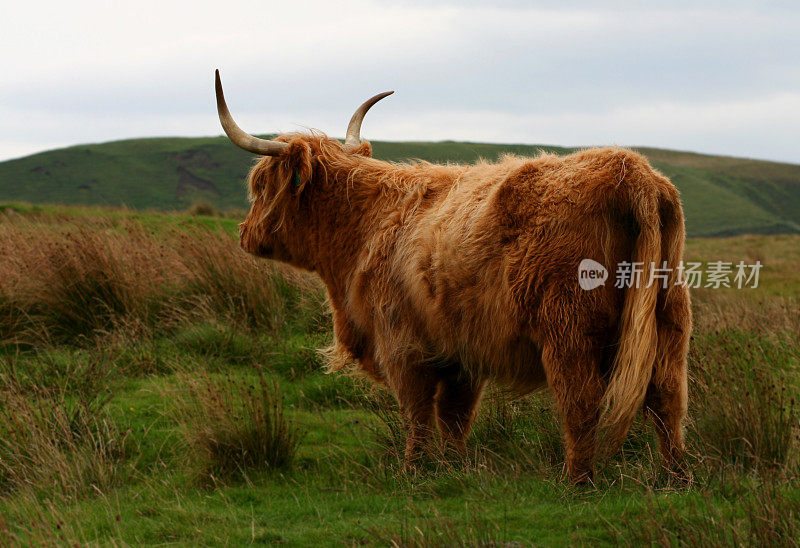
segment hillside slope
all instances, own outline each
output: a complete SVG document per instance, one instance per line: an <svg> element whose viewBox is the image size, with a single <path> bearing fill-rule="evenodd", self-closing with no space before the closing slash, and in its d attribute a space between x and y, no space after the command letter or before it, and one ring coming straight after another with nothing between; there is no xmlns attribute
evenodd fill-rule
<svg viewBox="0 0 800 548"><path fill-rule="evenodd" d="M76 205L124 205L135 209L181 210L198 201L207 201L223 209L247 207L243 181L254 157L231 145L225 137L212 138L161 138L130 140L65 148L0 163L0 202L58 203ZM711 236L747 233L800 233L800 165L796 165L647 148L641 148L655 166L671 179L682 192L689 236ZM434 162L471 162L480 157L490 159L507 152L532 156L542 149L562 155L575 149L526 145L498 145L458 142L374 142L375 157L395 161L418 158Z"/></svg>

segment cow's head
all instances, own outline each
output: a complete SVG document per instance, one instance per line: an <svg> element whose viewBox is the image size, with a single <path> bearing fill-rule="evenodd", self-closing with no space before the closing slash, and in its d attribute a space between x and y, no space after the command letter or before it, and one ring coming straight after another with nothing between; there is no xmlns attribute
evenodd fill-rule
<svg viewBox="0 0 800 548"><path fill-rule="evenodd" d="M319 134L284 134L273 140L261 139L248 134L238 127L227 108L218 71L216 71L215 87L218 112L223 129L232 142L243 149L263 157L249 173L249 196L251 208L244 222L240 223L240 241L242 249L254 255L282 260L303 266L302 250L303 242L299 240L305 236L299 228L308 223L309 201L314 199L314 188L329 184L326 167L318 158L332 153L359 156L372 156L369 143L360 141L360 127L367 112L376 102L394 92L381 93L364 102L356 111L350 120L344 144Z"/></svg>

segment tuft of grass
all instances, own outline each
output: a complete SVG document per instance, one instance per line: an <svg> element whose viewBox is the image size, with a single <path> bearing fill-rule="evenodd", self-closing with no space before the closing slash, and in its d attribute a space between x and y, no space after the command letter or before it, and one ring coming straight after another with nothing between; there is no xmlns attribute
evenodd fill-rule
<svg viewBox="0 0 800 548"><path fill-rule="evenodd" d="M276 387L269 384L262 371L257 368L257 381L253 383L226 374L219 378L214 378L203 372L184 373L180 375L182 390L171 394L175 402L180 427L197 466L196 471L201 484L245 476L254 471L291 468L299 443L299 432L285 418L282 402Z"/></svg>
<svg viewBox="0 0 800 548"><path fill-rule="evenodd" d="M0 388L0 399L4 403L0 408L0 493L36 492L40 491L67 497L72 497L89 492L101 492L119 483L125 460L132 452L129 441L129 431L121 429L104 411L109 395L100 389L88 392L79 391L74 394L58 389L48 389L25 386L12 377L4 376Z"/></svg>
<svg viewBox="0 0 800 548"><path fill-rule="evenodd" d="M188 208L187 213L193 216L219 216L220 214L217 210L211 203L204 201L198 201L193 204Z"/></svg>

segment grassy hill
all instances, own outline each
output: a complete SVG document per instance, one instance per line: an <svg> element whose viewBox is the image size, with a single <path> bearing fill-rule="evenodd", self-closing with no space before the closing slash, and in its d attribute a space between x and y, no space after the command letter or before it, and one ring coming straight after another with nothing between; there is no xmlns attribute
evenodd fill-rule
<svg viewBox="0 0 800 548"><path fill-rule="evenodd" d="M65 148L0 163L0 202L54 203L76 205L123 205L137 209L177 210L199 201L207 201L222 209L247 207L243 180L253 160L253 156L234 147L224 137L211 138L166 138L130 140ZM641 148L655 166L672 179L682 192L689 236L718 236L751 233L767 234L800 232L800 165L796 165L657 149ZM505 152L531 156L543 150L565 155L575 149L528 145L496 145L460 142L374 142L375 157L395 161L416 158L437 162L472 162L480 157L492 159Z"/></svg>

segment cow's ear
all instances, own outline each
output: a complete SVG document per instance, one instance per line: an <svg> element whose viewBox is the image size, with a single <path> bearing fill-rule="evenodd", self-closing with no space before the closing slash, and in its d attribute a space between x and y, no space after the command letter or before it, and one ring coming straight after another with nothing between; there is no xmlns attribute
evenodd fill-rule
<svg viewBox="0 0 800 548"><path fill-rule="evenodd" d="M351 155L352 154L358 155L366 157L372 157L372 148L371 144L367 141L363 140L360 145L356 148L350 151Z"/></svg>
<svg viewBox="0 0 800 548"><path fill-rule="evenodd" d="M311 149L308 143L301 139L294 139L289 142L289 145L279 158L280 172L279 176L283 181L287 181L292 192L299 192L310 182L313 171L312 163L313 159Z"/></svg>

